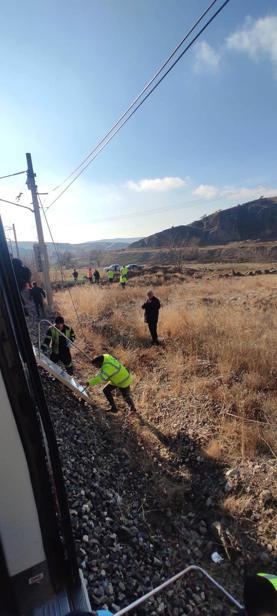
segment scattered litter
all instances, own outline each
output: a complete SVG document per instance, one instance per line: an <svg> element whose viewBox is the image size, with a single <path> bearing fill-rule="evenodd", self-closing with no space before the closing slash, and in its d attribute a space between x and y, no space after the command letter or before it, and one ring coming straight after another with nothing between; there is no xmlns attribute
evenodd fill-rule
<svg viewBox="0 0 277 616"><path fill-rule="evenodd" d="M215 552L217 551L213 552L211 556L211 560L216 564L221 564L224 560L222 556L217 552Z"/></svg>

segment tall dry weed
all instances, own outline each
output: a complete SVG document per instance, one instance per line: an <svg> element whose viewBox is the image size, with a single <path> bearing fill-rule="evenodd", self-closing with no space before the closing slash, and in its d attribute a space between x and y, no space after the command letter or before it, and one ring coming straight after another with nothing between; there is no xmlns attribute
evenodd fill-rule
<svg viewBox="0 0 277 616"><path fill-rule="evenodd" d="M148 280L144 287L130 286L123 290L117 286L75 288L70 291L82 325L81 329L67 291L57 293L58 310L75 325L79 338L85 338L84 347L92 352L110 351L131 369L134 375L134 391L141 413L162 430L174 433L185 426L189 427L189 418L201 425L201 416L207 425L206 452L214 458L225 456L232 458L254 456L260 451L275 452L274 434L277 418L276 408L277 376L277 316L276 305L272 299L272 279L259 279L259 284L253 279L224 280L215 278L211 280L191 280L183 285L175 284L154 288L155 294L161 299L162 305L158 330L163 342L160 348L148 348L149 334L147 326L144 322L141 306L149 289Z"/></svg>

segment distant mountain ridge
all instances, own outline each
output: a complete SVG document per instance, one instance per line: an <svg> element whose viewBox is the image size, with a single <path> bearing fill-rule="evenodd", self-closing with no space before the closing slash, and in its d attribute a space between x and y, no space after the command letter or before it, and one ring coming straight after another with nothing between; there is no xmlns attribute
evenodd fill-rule
<svg viewBox="0 0 277 616"><path fill-rule="evenodd" d="M69 252L75 257L83 256L94 250L108 251L127 248L132 242L141 238L113 238L111 239L105 239L75 244L67 243L56 243L57 247L60 253ZM33 245L37 242L27 241L19 241L18 244L22 258L28 258L33 251ZM56 253L54 245L50 242L47 242L48 253L50 258L55 257Z"/></svg>
<svg viewBox="0 0 277 616"><path fill-rule="evenodd" d="M277 197L267 198L262 198L252 201L223 210L219 210L212 214L204 217L190 224L172 227L130 244L129 248L166 248L175 247L198 246L218 245L236 241L257 240L267 241L268 240L277 240Z"/></svg>

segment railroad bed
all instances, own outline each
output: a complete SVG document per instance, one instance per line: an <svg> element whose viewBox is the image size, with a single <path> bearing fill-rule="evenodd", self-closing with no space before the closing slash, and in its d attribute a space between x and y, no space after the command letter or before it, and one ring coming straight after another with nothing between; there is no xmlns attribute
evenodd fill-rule
<svg viewBox="0 0 277 616"><path fill-rule="evenodd" d="M152 471L142 471L136 460L135 450L125 449L126 440L124 436L129 427L123 412L117 416L105 415L100 411L94 411L78 400L65 388L42 373L43 384L57 437L67 490L79 563L86 579L93 609L108 608L115 612L189 564L200 564L239 598L241 593L239 570L225 558L223 565L212 565L209 555L220 546L210 533L200 511L196 515L164 508L162 512L150 493L156 479ZM174 616L218 614L233 614L232 608L213 589L192 575L187 579L179 583L145 605L135 613L147 615L161 614ZM121 432L123 439L117 438Z"/></svg>

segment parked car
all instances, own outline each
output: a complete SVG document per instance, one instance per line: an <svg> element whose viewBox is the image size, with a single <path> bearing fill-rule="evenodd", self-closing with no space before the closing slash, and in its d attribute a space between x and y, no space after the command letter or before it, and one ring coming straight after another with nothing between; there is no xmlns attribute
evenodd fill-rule
<svg viewBox="0 0 277 616"><path fill-rule="evenodd" d="M121 268L120 264L111 264L111 265L104 267L104 268L105 271L109 271L120 272L120 266Z"/></svg>
<svg viewBox="0 0 277 616"><path fill-rule="evenodd" d="M144 266L143 265L135 264L132 263L127 265L128 270L134 271L138 271L143 269Z"/></svg>

